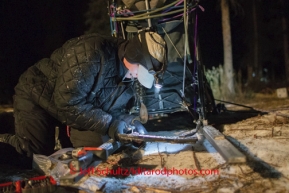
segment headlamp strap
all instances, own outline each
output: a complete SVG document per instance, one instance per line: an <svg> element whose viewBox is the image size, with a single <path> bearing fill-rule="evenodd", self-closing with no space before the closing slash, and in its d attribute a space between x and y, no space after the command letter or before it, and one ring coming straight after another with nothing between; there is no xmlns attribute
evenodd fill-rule
<svg viewBox="0 0 289 193"><path fill-rule="evenodd" d="M153 75L156 73L152 65L151 57L149 53L148 47L145 35L145 30L144 30L140 32L141 40L142 49L144 56L144 57L146 64L147 69L148 67L148 72Z"/></svg>

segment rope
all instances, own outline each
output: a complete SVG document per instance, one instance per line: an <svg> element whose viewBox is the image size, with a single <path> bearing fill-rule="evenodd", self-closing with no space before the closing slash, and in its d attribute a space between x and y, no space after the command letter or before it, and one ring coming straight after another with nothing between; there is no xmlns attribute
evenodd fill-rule
<svg viewBox="0 0 289 193"><path fill-rule="evenodd" d="M144 13L137 15L132 16L125 18L120 17L112 18L115 21L123 21L128 20L126 21L135 20L142 20L154 18L161 17L173 14L180 12L183 12L184 9L181 9L173 11L167 12L168 10L167 11L166 9L163 13L154 15L153 14L161 11L165 9L169 8L169 11L172 7L170 6L174 6L174 9L179 7L176 5L178 5L184 1L182 0L178 0L160 8L155 9L151 9L150 8L149 13ZM130 12L130 14L134 14L137 12ZM174 16L177 17L181 16L184 14L179 14L181 15ZM196 4L192 7L196 7L198 5ZM189 12L193 11L193 8L189 11ZM181 5L180 7L182 7Z"/></svg>
<svg viewBox="0 0 289 193"><path fill-rule="evenodd" d="M272 113L276 115L276 116L280 116L284 117L289 118L289 115L284 114L282 113L274 112L274 110L270 110L272 111L262 109L254 108L254 110L255 110L268 113Z"/></svg>
<svg viewBox="0 0 289 193"><path fill-rule="evenodd" d="M162 27L163 30L170 42L179 56L183 61L181 54L180 53L173 42L172 41L171 39L164 28Z"/></svg>
<svg viewBox="0 0 289 193"><path fill-rule="evenodd" d="M273 113L277 116L281 116L284 117L289 118L289 115L287 115L282 113L274 112L279 110L267 110L259 108L256 108L244 105L231 102L221 100L217 99L214 99L217 101L229 104L233 104L234 105L243 107L248 108L252 110L253 110L266 113Z"/></svg>
<svg viewBox="0 0 289 193"><path fill-rule="evenodd" d="M185 94L185 76L186 68L187 54L188 42L187 44L188 40L187 27L188 22L188 18L186 14L186 0L184 0L184 23L185 35L184 50L184 62L183 77L182 93L182 97L184 98Z"/></svg>

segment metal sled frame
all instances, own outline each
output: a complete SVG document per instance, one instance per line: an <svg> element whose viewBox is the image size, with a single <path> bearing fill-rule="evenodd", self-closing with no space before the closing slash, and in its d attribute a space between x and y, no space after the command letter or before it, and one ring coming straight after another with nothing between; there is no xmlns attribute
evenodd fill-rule
<svg viewBox="0 0 289 193"><path fill-rule="evenodd" d="M112 4L108 3L109 12L111 24L111 31L113 36L128 39L134 35L139 30L160 28L163 33L163 37L167 37L167 42L173 44L165 29L166 25L165 21L176 21L173 25L183 24L184 37L183 46L183 55L182 59L183 67L182 77L175 75L174 71L167 72L167 79L174 78L182 84L180 90L180 84L176 85L170 85L168 89L161 91L156 89L150 90L146 90L138 83L135 88L138 92L135 96L135 101L134 106L130 109L130 113L139 113L140 108L139 101L143 101L147 107L150 117L155 118L161 118L167 114L182 111L188 111L192 116L196 124L196 128L181 136L174 137L145 135L123 134L118 137L122 140L166 142L175 143L197 143L196 132L206 137L210 142L229 163L246 162L245 156L241 153L231 144L225 138L219 131L214 128L207 125L207 114L213 111L215 107L214 99L211 90L208 91L209 86L207 85L199 55L197 31L197 11L204 9L198 4L200 0L177 0L155 9L150 9L148 0L145 0L146 10L142 10L134 12L127 9L118 8L113 0ZM146 21L148 25L139 26L136 21ZM173 45L176 53L181 56L177 48ZM151 19L161 19L156 23ZM187 34L193 34L193 39ZM193 25L194 30L188 29ZM169 103L169 107L164 105Z"/></svg>
<svg viewBox="0 0 289 193"><path fill-rule="evenodd" d="M159 91L155 88L148 90L137 84L137 90L145 89L145 91L141 95L136 91L134 106L129 111L129 113L138 113L140 106L139 100L142 99L147 107L149 116L151 119L160 118L174 112L189 111L193 116L193 120L202 119L206 119L206 113L212 110L206 108L206 100L204 94L204 77L201 63L200 63L198 55L197 36L197 30L190 31L194 33L194 39L188 37L189 32L189 26L196 29L197 27L197 10L202 9L197 0L178 0L170 2L162 7L150 9L148 0L145 0L146 10L135 11L131 11L123 7L117 7L115 1L113 0L111 4L108 0L108 5L111 24L111 32L113 37L121 37L125 39L130 39L137 31L145 29L149 29L159 32L156 30L161 29L163 37L166 37L167 39L178 54L178 57L182 57L183 68L182 77L178 74L177 76L174 71L166 71L166 77L164 77L164 81L167 79L175 79L175 81L178 85L174 84L167 87L164 84L164 90ZM165 28L168 21L172 21L173 25L183 25L184 37L183 47L183 52L181 55L171 40ZM188 87L190 87L189 92L195 92L189 94L189 97L186 96ZM191 47L193 47L193 59L191 55ZM191 19L195 23L191 24ZM210 105L215 102L212 100Z"/></svg>

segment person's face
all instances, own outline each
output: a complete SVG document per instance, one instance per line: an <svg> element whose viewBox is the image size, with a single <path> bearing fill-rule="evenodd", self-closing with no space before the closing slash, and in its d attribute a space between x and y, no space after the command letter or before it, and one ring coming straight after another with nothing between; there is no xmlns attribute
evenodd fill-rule
<svg viewBox="0 0 289 193"><path fill-rule="evenodd" d="M129 62L124 58L123 62L126 68L129 70L127 74L126 73L126 78L137 78L138 74L138 68L139 64L132 64Z"/></svg>

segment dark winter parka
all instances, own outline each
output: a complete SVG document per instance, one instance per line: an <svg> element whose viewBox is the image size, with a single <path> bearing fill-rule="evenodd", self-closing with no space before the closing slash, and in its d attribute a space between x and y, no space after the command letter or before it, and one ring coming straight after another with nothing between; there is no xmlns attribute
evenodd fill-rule
<svg viewBox="0 0 289 193"><path fill-rule="evenodd" d="M46 110L49 114L65 124L76 129L97 131L101 134L105 134L113 117L108 112L108 107L106 106L125 73L125 69L118 56L118 50L125 42L112 38L104 37L97 34L90 34L69 40L60 48L54 51L50 58L46 58L41 60L31 67L20 77L19 82L15 88L16 95L31 100L42 108Z"/></svg>

